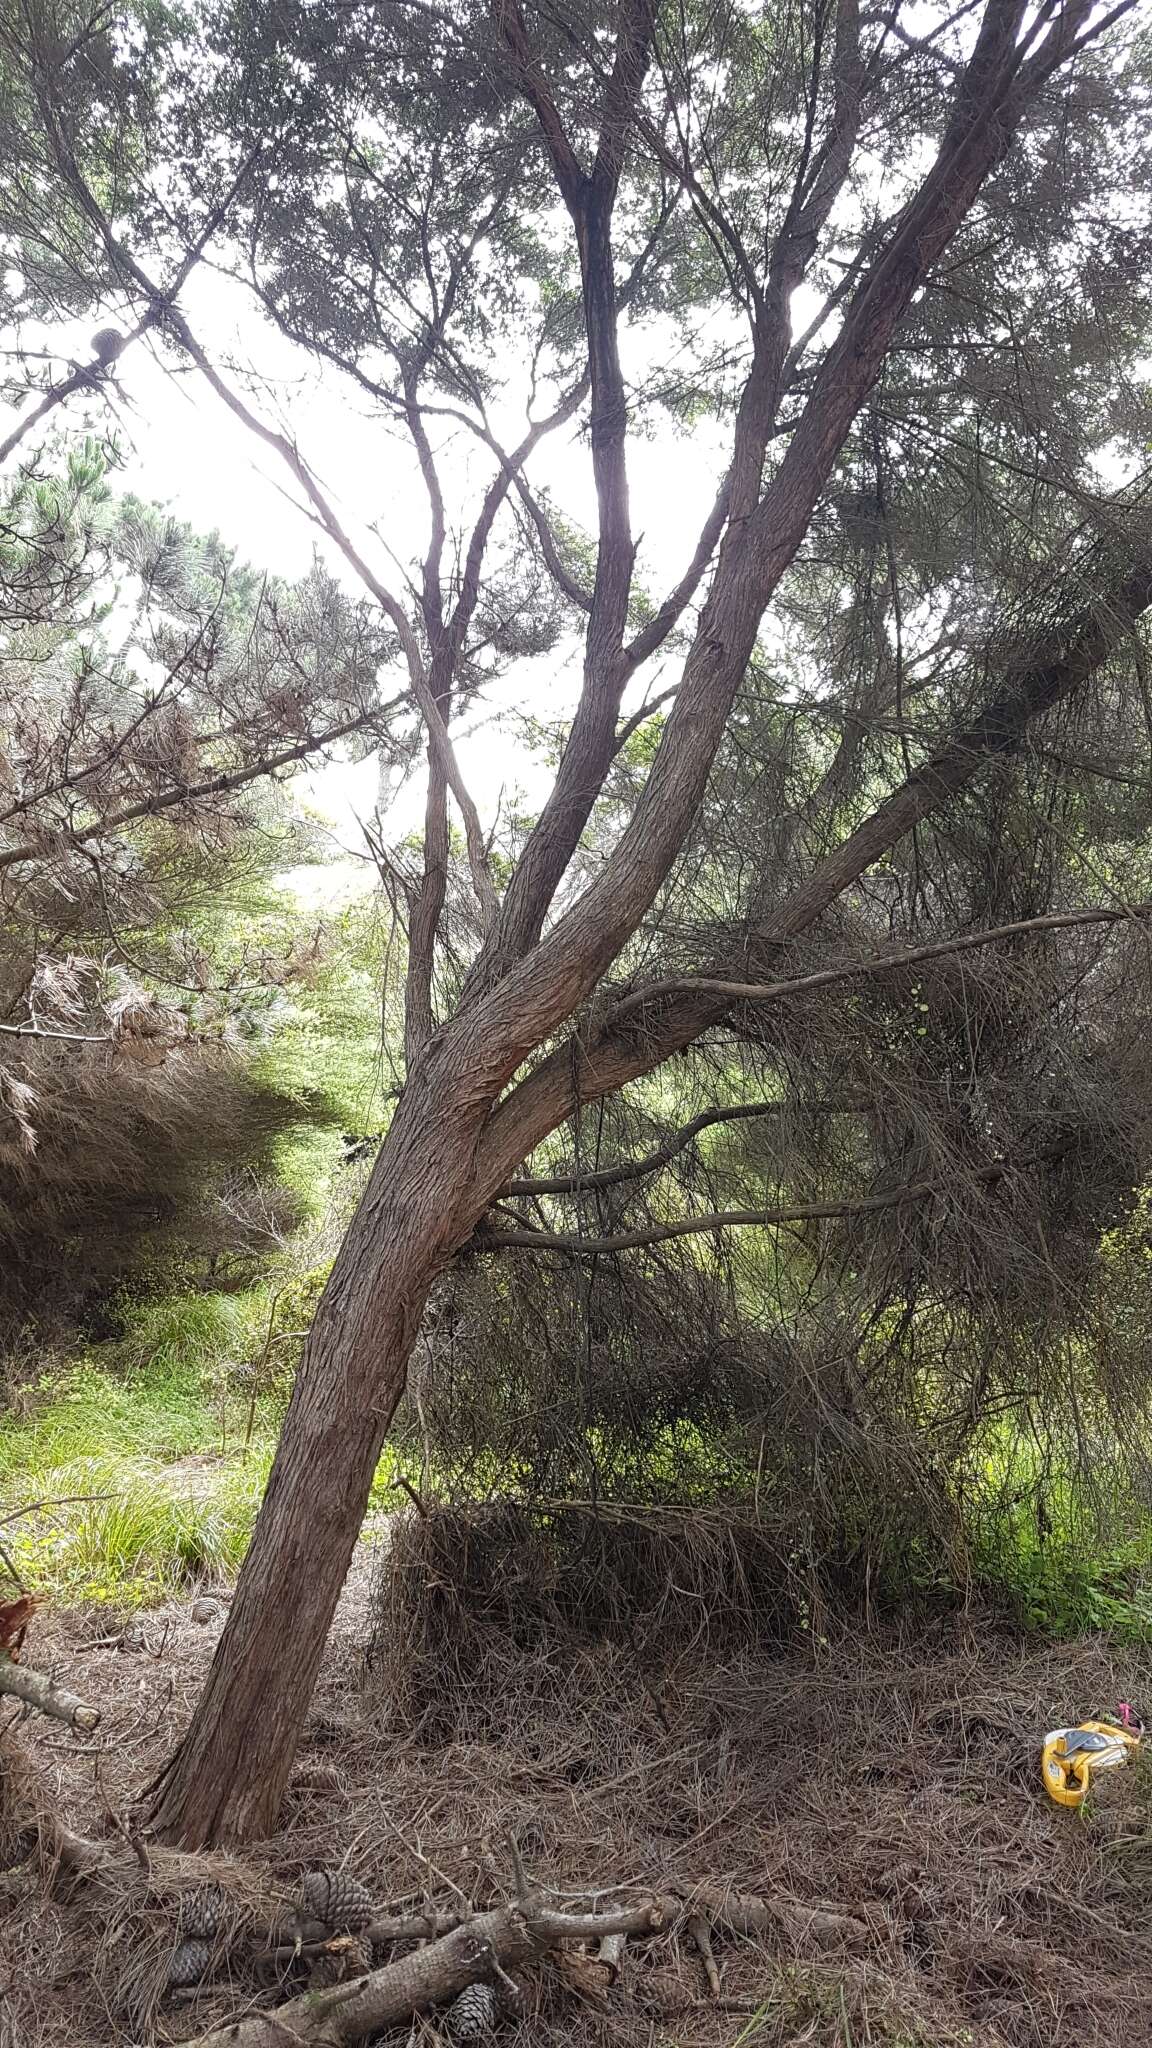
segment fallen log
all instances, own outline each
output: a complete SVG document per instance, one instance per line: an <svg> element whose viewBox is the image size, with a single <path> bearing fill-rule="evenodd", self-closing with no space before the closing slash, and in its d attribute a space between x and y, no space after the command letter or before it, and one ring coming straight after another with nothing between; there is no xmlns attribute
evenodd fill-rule
<svg viewBox="0 0 1152 2048"><path fill-rule="evenodd" d="M356 1979L322 1991L304 1992L268 2012L251 2012L186 2044L186 2048L281 2048L291 2039L312 2048L351 2048L378 2031L408 2021L416 2013L451 2000L470 1983L501 1976L569 1943L600 1944L600 1956L615 1956L624 1938L682 1926L700 1931L709 1928L740 1935L782 1932L792 1944L811 1942L858 1947L870 1941L870 1930L862 1919L825 1906L810 1907L797 1900L756 1898L715 1887L702 1887L683 1897L656 1894L615 1908L588 1912L554 1910L539 1892L529 1892L516 1903L485 1912L418 1915L374 1920L363 1932L374 1941L420 1939L426 1945ZM322 1949L324 1930L305 1922L298 1927L294 1944L272 1942L257 1959L260 1972Z"/></svg>
<svg viewBox="0 0 1152 2048"><path fill-rule="evenodd" d="M49 1675L19 1664L5 1651L0 1648L0 1693L17 1699L27 1706L85 1733L93 1732L99 1725L101 1717L99 1712L56 1683Z"/></svg>
<svg viewBox="0 0 1152 2048"><path fill-rule="evenodd" d="M662 1925L670 1931L683 1925L692 1935L694 1919L710 1929L739 1936L764 1935L778 1930L793 1945L866 1947L874 1935L863 1919L822 1902L811 1904L783 1896L768 1898L746 1895L716 1885L698 1887L683 1895L649 1894L659 1911ZM269 1982L295 1961L310 1959L323 1952L333 1931L321 1922L297 1918L287 1928L269 1929L267 1944L253 1958L262 1981ZM361 1931L363 1939L375 1946L404 1941L426 1941L452 1932L473 1916L470 1907L373 1918ZM617 1960L611 1947L600 1960Z"/></svg>
<svg viewBox="0 0 1152 2048"><path fill-rule="evenodd" d="M269 2011L249 2014L187 2042L185 2048L285 2048L285 2042L307 2043L307 2048L353 2048L372 2034L410 2019L414 2014L454 1998L468 1985L534 1960L567 1942L595 1942L610 1936L656 1932L663 1923L658 1903L649 1899L610 1911L586 1914L554 1911L536 1894L512 1904L471 1916L439 1939L353 1981L321 1991L307 1992Z"/></svg>

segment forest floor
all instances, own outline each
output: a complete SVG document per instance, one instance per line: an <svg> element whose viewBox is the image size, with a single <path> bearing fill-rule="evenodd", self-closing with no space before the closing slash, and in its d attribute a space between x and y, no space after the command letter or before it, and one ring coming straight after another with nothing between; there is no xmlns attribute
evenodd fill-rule
<svg viewBox="0 0 1152 2048"><path fill-rule="evenodd" d="M1152 2043L1152 1780L1143 1760L1107 1778L1087 1818L1053 1807L1039 1783L1038 1744L1045 1729L1152 1692L1152 1653L1089 1641L1037 1648L962 1616L908 1640L864 1634L786 1654L746 1650L723 1661L690 1656L643 1683L630 1652L605 1645L507 1658L423 1727L401 1726L381 1664L365 1657L378 1548L363 1544L337 1619L280 1832L244 1862L251 1882L289 1900L306 1868L344 1861L379 1903L497 1897L513 1836L535 1879L568 1890L623 1885L686 1891L706 1883L785 1902L786 1918L771 1939L715 1939L722 1997L710 1998L699 1952L680 1934L630 1944L619 1980L596 2002L547 1972L537 2009L504 2038L580 2048L800 2048L1145 2048ZM31 1761L43 1794L77 1833L105 1837L176 1742L213 1652L228 1597L222 1590L206 1621L190 1597L134 1616L123 1631L104 1611L40 1616L25 1654L103 1711L93 1738L36 1720L3 1737ZM145 2048L190 2037L241 2008L252 1985L218 1986L143 2018L124 2004L156 1921L94 1914L82 1898L50 1898L33 1860L0 1876L0 2040L14 2048ZM395 2040L435 2043L432 2021L422 2018ZM839 1932L818 1917L826 1909L845 1917Z"/></svg>

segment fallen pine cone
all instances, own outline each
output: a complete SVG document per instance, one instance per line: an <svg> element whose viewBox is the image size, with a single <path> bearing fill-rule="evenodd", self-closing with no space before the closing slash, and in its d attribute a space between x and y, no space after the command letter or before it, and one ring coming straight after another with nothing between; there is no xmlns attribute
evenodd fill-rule
<svg viewBox="0 0 1152 2048"><path fill-rule="evenodd" d="M357 1933L373 1918L374 1904L372 1896L361 1882L344 1871L320 1868L307 1873L302 1882L301 1899L305 1917L318 1920L335 1932Z"/></svg>
<svg viewBox="0 0 1152 2048"><path fill-rule="evenodd" d="M185 1939L180 1941L174 1950L169 1965L167 1983L168 1989L173 1990L192 1986L202 1981L211 1966L213 1952L210 1941L202 1939Z"/></svg>
<svg viewBox="0 0 1152 2048"><path fill-rule="evenodd" d="M188 1942L212 1942L219 1934L223 1919L224 1897L217 1886L206 1885L185 1896L180 1905L178 1923L180 1935Z"/></svg>
<svg viewBox="0 0 1152 2048"><path fill-rule="evenodd" d="M494 2030L499 2014L499 2003L494 1987L488 1982L478 1982L466 1986L445 2010L442 2029L452 2040L464 2042L475 2040Z"/></svg>
<svg viewBox="0 0 1152 2048"><path fill-rule="evenodd" d="M344 1783L340 1772L335 1766L321 1762L303 1764L293 1773L288 1788L294 1792L341 1792L344 1788Z"/></svg>
<svg viewBox="0 0 1152 2048"><path fill-rule="evenodd" d="M699 2002L693 1992L673 1971L654 1968L645 1968L636 1972L633 1982L633 1994L636 2005L643 2012L655 2018L672 2018L678 2016Z"/></svg>

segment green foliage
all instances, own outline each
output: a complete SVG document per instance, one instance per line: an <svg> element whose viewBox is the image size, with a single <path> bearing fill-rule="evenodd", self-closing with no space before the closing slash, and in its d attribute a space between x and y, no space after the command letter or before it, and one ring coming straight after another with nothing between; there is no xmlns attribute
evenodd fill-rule
<svg viewBox="0 0 1152 2048"><path fill-rule="evenodd" d="M5 1530L6 1545L20 1573L34 1589L62 1603L111 1602L121 1607L143 1604L206 1580L226 1579L238 1566L250 1533L271 1458L270 1418L264 1414L247 1456L240 1447L242 1416L232 1403L232 1449L221 1449L221 1413L190 1349L195 1329L211 1330L211 1316L180 1316L172 1303L167 1318L155 1314L153 1362L128 1378L88 1361L40 1389L38 1404L26 1421L9 1415L0 1422L0 1494L4 1514L16 1517ZM138 1325L132 1335L142 1346L145 1332Z"/></svg>
<svg viewBox="0 0 1152 2048"><path fill-rule="evenodd" d="M0 914L0 993L7 1031L0 1074L0 1343L106 1320L109 1294L126 1286L143 1296L210 1279L242 1287L308 1211L323 1208L337 1124L368 1097L369 1044L378 1037L381 967L357 936L304 915L282 877L315 856L315 833L256 771L307 735L367 717L390 646L378 620L317 563L293 585L254 570L213 534L199 536L167 510L109 490L115 451L90 439L43 465L20 469L0 505L0 741L7 797L2 849L18 878Z"/></svg>
<svg viewBox="0 0 1152 2048"><path fill-rule="evenodd" d="M110 1603L122 1608L141 1605L203 1583L229 1579L238 1568L250 1536L267 1472L261 1465L231 1463L213 1477L200 1474L197 1492L176 1493L170 1472L123 1460L93 1456L53 1468L46 1478L54 1490L48 1498L72 1503L19 1525L10 1545L17 1567L30 1584L49 1591L57 1603Z"/></svg>
<svg viewBox="0 0 1152 2048"><path fill-rule="evenodd" d="M1078 1549L1066 1544L1047 1545L1043 1550L1026 1545L1007 1559L1007 1569L999 1586L1027 1628L1061 1640L1089 1632L1101 1632L1118 1641L1152 1644L1152 1526L1148 1526L1140 1538L1112 1553Z"/></svg>
<svg viewBox="0 0 1152 2048"><path fill-rule="evenodd" d="M202 1584L228 1581L241 1563L267 1479L298 1347L266 1349L268 1334L297 1333L306 1324L325 1276L323 1268L271 1280L242 1295L196 1293L122 1305L122 1333L69 1368L26 1389L22 1412L0 1415L0 1528L8 1555L30 1587L59 1604L105 1603L120 1609L150 1604ZM389 1448L380 1462L370 1505L374 1514L396 1506L396 1477L419 1478L418 1465Z"/></svg>
<svg viewBox="0 0 1152 2048"><path fill-rule="evenodd" d="M197 1374L205 1382L251 1355L261 1333L261 1296L253 1291L238 1295L190 1294L128 1304L124 1311L124 1332L116 1348L128 1372L143 1385L157 1382L170 1388L195 1385Z"/></svg>
<svg viewBox="0 0 1152 2048"><path fill-rule="evenodd" d="M391 934L378 906L370 899L351 904L324 921L316 965L305 980L295 983L277 1018L276 1030L256 1062L256 1070L302 1099L321 1092L338 1124L353 1132L382 1127L395 1074L392 1058L400 1017L397 966L391 955ZM300 917L292 904L281 902L278 913L270 913L265 928L270 949L276 944L277 924L290 930Z"/></svg>
<svg viewBox="0 0 1152 2048"><path fill-rule="evenodd" d="M1061 1640L1097 1630L1123 1642L1152 1643L1152 1520L1143 1501L1123 1496L1120 1486L1108 1517L1069 1477L1060 1485L1047 1480L1027 1493L1020 1487L1007 1499L999 1487L994 1488L978 1523L970 1568L977 1584L1009 1608L1026 1628Z"/></svg>
<svg viewBox="0 0 1152 2048"><path fill-rule="evenodd" d="M211 1427L205 1411L204 1390L197 1376L180 1379L139 1372L130 1380L102 1370L88 1359L58 1378L50 1376L34 1391L31 1415L26 1419L10 1413L0 1418L0 1480L9 1494L19 1485L39 1485L52 1472L96 1453L128 1460L137 1457L156 1464L173 1463L204 1448Z"/></svg>

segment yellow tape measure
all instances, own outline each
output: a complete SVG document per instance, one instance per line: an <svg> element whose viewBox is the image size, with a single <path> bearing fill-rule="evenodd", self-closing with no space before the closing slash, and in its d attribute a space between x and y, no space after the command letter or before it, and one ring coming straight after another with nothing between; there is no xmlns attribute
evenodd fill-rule
<svg viewBox="0 0 1152 2048"><path fill-rule="evenodd" d="M1056 1803L1068 1807L1080 1807L1087 1795L1092 1775L1095 1771L1116 1767L1126 1762L1140 1745L1144 1725L1134 1717L1128 1702L1121 1702L1118 1721L1088 1720L1075 1727L1052 1730L1045 1738L1042 1751L1042 1774L1048 1794Z"/></svg>

